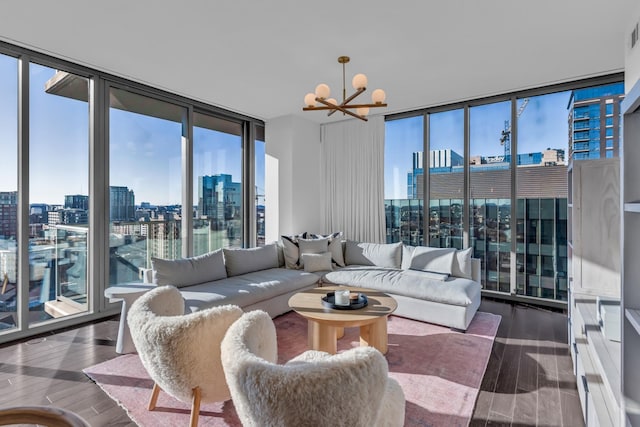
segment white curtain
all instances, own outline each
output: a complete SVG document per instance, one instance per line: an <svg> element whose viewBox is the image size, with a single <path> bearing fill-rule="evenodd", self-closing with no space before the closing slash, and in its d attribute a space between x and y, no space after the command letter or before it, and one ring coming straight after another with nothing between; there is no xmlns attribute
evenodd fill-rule
<svg viewBox="0 0 640 427"><path fill-rule="evenodd" d="M321 125L322 157L322 167L324 182L325 227L327 232L342 231L347 239L366 242L385 243L384 180L384 140L385 128L383 116L372 116L367 123L356 119Z"/></svg>

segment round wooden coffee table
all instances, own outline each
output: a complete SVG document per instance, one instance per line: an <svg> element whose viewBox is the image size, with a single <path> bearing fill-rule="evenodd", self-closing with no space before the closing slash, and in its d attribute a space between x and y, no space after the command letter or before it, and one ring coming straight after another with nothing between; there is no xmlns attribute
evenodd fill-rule
<svg viewBox="0 0 640 427"><path fill-rule="evenodd" d="M352 287L332 286L326 286L300 292L292 296L288 302L288 306L308 320L308 344L311 349L323 351L332 354L337 353L337 339L343 335L343 327L360 327L360 346L373 346L385 355L388 347L387 328L387 317L397 309L397 302L390 296L382 292L370 289ZM368 306L357 310L339 310L326 307L322 304L321 298L331 291L338 289L348 289L353 292L359 292L365 294L368 299Z"/></svg>

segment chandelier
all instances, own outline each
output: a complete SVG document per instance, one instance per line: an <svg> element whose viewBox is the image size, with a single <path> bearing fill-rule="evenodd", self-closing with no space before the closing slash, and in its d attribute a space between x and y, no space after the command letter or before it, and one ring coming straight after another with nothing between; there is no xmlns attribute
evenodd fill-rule
<svg viewBox="0 0 640 427"><path fill-rule="evenodd" d="M339 56L338 63L342 64L343 83L342 96L342 102L340 103L333 98L329 98L330 94L330 90L329 86L323 83L316 86L315 93L309 93L305 95L303 111L325 110L329 110L327 115L330 116L337 111L341 111L345 115L349 115L364 121L368 120L366 117L371 107L386 107L385 99L387 94L381 89L377 89L372 92L372 103L368 104L348 104L366 90L367 82L367 77L363 74L356 74L352 80L352 86L357 91L350 96L346 98L345 79L345 64L351 60L348 56ZM355 112L350 110L355 108Z"/></svg>

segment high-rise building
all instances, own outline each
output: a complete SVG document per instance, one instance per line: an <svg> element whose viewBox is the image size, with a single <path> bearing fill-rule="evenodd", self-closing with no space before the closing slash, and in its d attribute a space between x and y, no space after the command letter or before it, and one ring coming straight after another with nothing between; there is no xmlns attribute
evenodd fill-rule
<svg viewBox="0 0 640 427"><path fill-rule="evenodd" d="M81 209L87 211L89 208L89 196L85 195L65 195L65 202L64 207L67 209Z"/></svg>
<svg viewBox="0 0 640 427"><path fill-rule="evenodd" d="M624 97L624 83L612 84L575 90L571 94L568 107L569 113L569 142L570 158L574 160L587 159L610 158L619 156L619 147L621 124L620 103Z"/></svg>
<svg viewBox="0 0 640 427"><path fill-rule="evenodd" d="M48 213L51 209L51 206L46 204L30 204L30 224L46 224L48 220Z"/></svg>
<svg viewBox="0 0 640 427"><path fill-rule="evenodd" d="M0 238L3 239L17 238L17 191L11 192L0 192Z"/></svg>
<svg viewBox="0 0 640 427"><path fill-rule="evenodd" d="M211 220L214 229L221 229L226 227L225 222L242 217L241 206L242 191L240 183L232 181L232 176L228 174L219 174L210 176L202 176L198 177L198 205L197 214L198 218L206 218Z"/></svg>
<svg viewBox="0 0 640 427"><path fill-rule="evenodd" d="M129 190L127 186L110 186L110 221L135 221L135 196L133 190Z"/></svg>

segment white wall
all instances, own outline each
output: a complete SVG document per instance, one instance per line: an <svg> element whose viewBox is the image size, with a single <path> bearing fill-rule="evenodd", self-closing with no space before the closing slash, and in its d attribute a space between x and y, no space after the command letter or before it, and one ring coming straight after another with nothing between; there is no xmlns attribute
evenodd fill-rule
<svg viewBox="0 0 640 427"><path fill-rule="evenodd" d="M321 232L324 222L324 212L322 204L322 184L320 158L320 127L317 123L292 115L288 115L269 120L265 126L266 159L265 170L265 207L266 225L265 236L266 242L278 240L280 235L306 232Z"/></svg>
<svg viewBox="0 0 640 427"><path fill-rule="evenodd" d="M636 7L634 12L630 16L626 26L624 47L625 45L625 93L628 93L631 89L640 79L640 40L636 42L635 47L631 50L631 33L635 27L640 21L640 2Z"/></svg>

